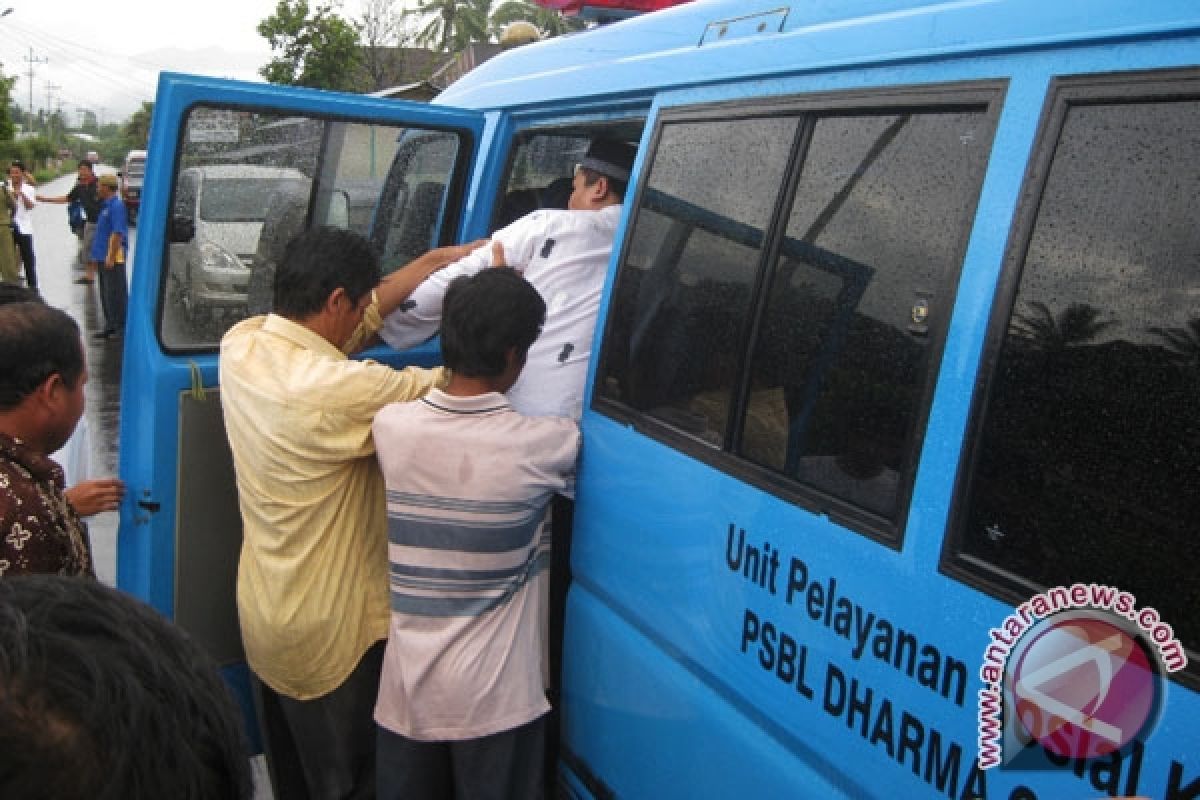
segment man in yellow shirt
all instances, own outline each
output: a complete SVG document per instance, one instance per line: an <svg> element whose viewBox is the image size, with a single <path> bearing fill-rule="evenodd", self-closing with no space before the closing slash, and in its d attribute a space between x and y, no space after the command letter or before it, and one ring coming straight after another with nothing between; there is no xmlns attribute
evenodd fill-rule
<svg viewBox="0 0 1200 800"><path fill-rule="evenodd" d="M234 460L244 534L239 564L237 595L242 638L258 692L259 714L275 798L373 797L375 729L372 717L389 617L384 483L375 457L371 426L375 413L388 403L414 399L445 383L442 369L393 368L345 356L381 327L382 317L399 305L426 276L470 252L481 243L433 250L382 281L379 260L366 239L347 231L325 228L305 232L289 243L274 280L274 313L248 319L231 328L221 342L220 383L226 428Z"/></svg>

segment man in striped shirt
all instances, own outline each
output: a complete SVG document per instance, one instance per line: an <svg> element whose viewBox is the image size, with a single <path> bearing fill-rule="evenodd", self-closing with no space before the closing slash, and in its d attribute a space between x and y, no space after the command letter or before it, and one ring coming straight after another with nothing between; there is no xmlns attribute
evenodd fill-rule
<svg viewBox="0 0 1200 800"><path fill-rule="evenodd" d="M498 268L455 280L445 295L441 350L453 376L444 390L434 389L420 401L388 405L376 415L373 433L387 489L391 605L391 623L375 717L380 728L377 765L379 798L462 797L524 800L543 797L545 688L545 581L550 549L545 510L553 494L569 488L581 438L575 421L564 417L525 417L512 409L504 395L517 379L545 318L545 304L536 290L511 269Z"/></svg>

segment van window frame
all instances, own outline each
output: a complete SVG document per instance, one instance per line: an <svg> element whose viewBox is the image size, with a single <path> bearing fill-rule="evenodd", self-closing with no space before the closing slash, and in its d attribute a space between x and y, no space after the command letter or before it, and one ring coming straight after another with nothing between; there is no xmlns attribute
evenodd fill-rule
<svg viewBox="0 0 1200 800"><path fill-rule="evenodd" d="M322 123L322 143L318 158L318 176L327 155L325 151L332 124L392 127L396 131L413 126L403 122L353 115L344 115L287 109L254 103L229 102L222 100L201 100L187 105L183 110L178 136L173 148L168 199L168 219L174 215L181 163L187 144L187 121L196 109L225 110L269 115L302 117ZM449 181L437 246L443 246L453 241L464 219L464 200L475 152L480 144L470 129L452 127L452 125L421 125L422 130L447 132L458 137L459 144ZM164 318L168 312L169 288L165 275L170 258L171 237L165 236L158 268L165 278L160 281L153 318L155 339L166 356L213 354L219 352L220 340L182 345L168 345L163 336ZM305 211L304 230L310 229L315 208L318 178L314 175L312 192ZM390 165L376 205L377 210L393 180L392 171L394 165Z"/></svg>
<svg viewBox="0 0 1200 800"><path fill-rule="evenodd" d="M1049 82L1037 127L1034 143L1021 184L1020 199L1012 220L971 399L939 563L939 571L950 578L1015 607L1048 587L964 552L972 480L982 456L984 428L988 419L991 396L996 387L998 368L1055 155L1071 108L1092 105L1118 105L1192 98L1200 104L1200 68L1169 68L1143 71L1056 76ZM1190 688L1200 690L1200 667L1195 650L1185 647L1190 657L1187 668L1166 676Z"/></svg>
<svg viewBox="0 0 1200 800"><path fill-rule="evenodd" d="M764 238L747 319L743 323L739 369L728 419L737 421L720 447L708 444L662 420L601 395L601 374L614 323L611 304L607 310L603 339L589 408L685 455L813 514L823 515L839 525L897 551L902 549L915 481L957 291L991 157L991 148L1002 111L1009 81L1001 78L906 86L864 88L797 95L768 99L758 98L663 107L649 120L653 129L631 201L633 212L625 226L614 283L621 277L646 190L646 180L657 157L665 124L781 117L804 117L787 161ZM928 330L928 365L914 409L913 431L906 449L893 520L750 461L733 451L741 437L748 405L749 381L757 332L763 321L770 295L766 290L784 238L800 174L808 154L816 121L822 117L911 113L944 113L977 109L988 125L989 147L980 170L972 205L957 236L958 268L948 271L935 291L947 300Z"/></svg>

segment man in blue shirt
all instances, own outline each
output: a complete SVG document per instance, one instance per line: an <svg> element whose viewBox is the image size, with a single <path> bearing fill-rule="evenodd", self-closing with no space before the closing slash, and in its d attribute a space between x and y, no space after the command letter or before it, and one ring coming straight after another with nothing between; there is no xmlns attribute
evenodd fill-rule
<svg viewBox="0 0 1200 800"><path fill-rule="evenodd" d="M119 196L116 175L101 175L97 180L97 187L101 203L101 207L89 256L91 261L97 266L101 303L105 319L105 328L92 335L99 339L108 339L122 333L125 325L127 301L126 255L128 244L128 227L126 210Z"/></svg>

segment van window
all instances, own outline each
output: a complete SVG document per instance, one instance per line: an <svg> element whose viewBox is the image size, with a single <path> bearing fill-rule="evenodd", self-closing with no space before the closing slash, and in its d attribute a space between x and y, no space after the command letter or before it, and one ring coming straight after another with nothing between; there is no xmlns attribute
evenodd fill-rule
<svg viewBox="0 0 1200 800"><path fill-rule="evenodd" d="M1026 206L1006 264L1016 295L997 313L987 393L975 412L975 443L960 477L966 489L951 547L951 569L989 587L1001 586L1014 601L1081 576L1124 589L1171 621L1181 642L1194 652L1200 644L1200 621L1195 566L1200 560L1200 490L1200 229L1195 216L1200 190L1200 74L1189 78L1059 82L1040 146L1042 160L1028 179Z"/></svg>
<svg viewBox="0 0 1200 800"><path fill-rule="evenodd" d="M638 116L623 119L581 120L568 125L527 129L514 136L502 192L497 199L490 229L494 231L507 226L527 214L539 209L566 209L572 190L574 167L583 159L593 138L601 135L636 144L641 137L644 120Z"/></svg>
<svg viewBox="0 0 1200 800"><path fill-rule="evenodd" d="M449 132L410 129L403 133L392 172L384 191L376 217L374 240L382 255L385 272L391 273L435 246L448 243L440 236L446 229L441 223L453 169L462 152L459 136Z"/></svg>
<svg viewBox="0 0 1200 800"><path fill-rule="evenodd" d="M389 243L393 269L428 249L441 220L444 192L458 163L456 154L470 150L460 145L458 134L243 110L197 107L188 112L175 181L160 322L160 337L167 350L212 350L229 327L249 315L271 310L274 274L287 242L308 227L331 225L369 235L383 193L388 223L378 227ZM396 173L395 192L390 198L382 191L406 142L403 164L414 169ZM405 232L408 249L395 245L397 231ZM410 194L404 176L416 182L417 191Z"/></svg>
<svg viewBox="0 0 1200 800"><path fill-rule="evenodd" d="M886 538L898 534L954 289L992 139L997 92L977 90L968 103L936 103L894 108L881 95L864 108L841 98L833 109L810 97L799 111L784 108L773 115L735 119L706 118L662 123L617 282L597 385L597 408L622 418L809 507L840 515L858 529Z"/></svg>

